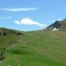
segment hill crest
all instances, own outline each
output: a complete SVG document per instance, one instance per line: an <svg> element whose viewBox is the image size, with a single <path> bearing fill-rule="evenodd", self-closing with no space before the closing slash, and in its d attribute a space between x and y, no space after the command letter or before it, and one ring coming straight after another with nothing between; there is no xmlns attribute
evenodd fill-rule
<svg viewBox="0 0 66 66"><path fill-rule="evenodd" d="M65 19L61 21L56 20L58 21L56 21L52 24L43 30L52 31L59 31L57 30L62 31L66 31L66 19Z"/></svg>

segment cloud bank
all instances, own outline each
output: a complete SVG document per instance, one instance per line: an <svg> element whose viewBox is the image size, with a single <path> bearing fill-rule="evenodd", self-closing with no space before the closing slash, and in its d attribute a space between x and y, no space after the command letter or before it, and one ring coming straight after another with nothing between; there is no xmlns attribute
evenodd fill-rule
<svg viewBox="0 0 66 66"><path fill-rule="evenodd" d="M13 21L18 25L34 25L42 27L46 27L48 25L46 24L42 24L38 22L32 20L28 18L25 18L20 21L18 20Z"/></svg>
<svg viewBox="0 0 66 66"><path fill-rule="evenodd" d="M18 11L30 11L37 10L37 8L1 8L0 10L7 11L15 12Z"/></svg>

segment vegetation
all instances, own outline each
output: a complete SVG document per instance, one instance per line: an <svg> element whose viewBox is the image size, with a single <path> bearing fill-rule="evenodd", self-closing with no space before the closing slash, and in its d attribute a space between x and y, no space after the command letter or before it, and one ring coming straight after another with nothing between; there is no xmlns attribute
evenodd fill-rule
<svg viewBox="0 0 66 66"><path fill-rule="evenodd" d="M10 31L18 33L19 32L21 31L16 31L7 29L2 29L1 27L0 31L2 32L4 30L6 32L7 32L8 35L4 37L5 36L0 36L0 48L4 48L5 46L6 50L5 55L5 60L4 58L3 63L0 63L0 66L9 66L7 65L14 66L66 66L66 43L65 45L66 41L66 33L62 31L58 31L54 32L50 31L38 31L24 32L20 32L23 34L19 36L15 34L10 34Z"/></svg>

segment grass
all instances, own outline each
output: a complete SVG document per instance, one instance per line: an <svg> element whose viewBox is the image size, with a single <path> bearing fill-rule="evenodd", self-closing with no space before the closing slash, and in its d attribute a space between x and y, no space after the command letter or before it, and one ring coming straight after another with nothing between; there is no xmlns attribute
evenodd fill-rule
<svg viewBox="0 0 66 66"><path fill-rule="evenodd" d="M24 32L23 31L24 35L18 36L14 35L10 35L10 33L8 36L4 37L0 37L1 40L2 38L2 41L0 43L2 44L0 44L1 46L0 47L6 47L7 49L5 55L6 58L5 59L3 62L3 63L0 64L0 66L8 66L8 65L12 66L16 66L17 63L17 66L66 66L66 43L65 45L66 41L66 33L64 32L56 31L58 32L44 31L33 31L31 32ZM18 41L14 44L9 44L9 41L13 41L11 40L14 40ZM2 42L3 41L5 42Z"/></svg>

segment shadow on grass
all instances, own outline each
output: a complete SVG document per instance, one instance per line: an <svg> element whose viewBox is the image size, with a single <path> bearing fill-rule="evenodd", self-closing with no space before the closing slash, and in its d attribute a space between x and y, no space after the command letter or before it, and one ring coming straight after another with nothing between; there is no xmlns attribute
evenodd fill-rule
<svg viewBox="0 0 66 66"><path fill-rule="evenodd" d="M13 54L17 54L28 55L33 53L30 48L22 47L17 47L19 48L14 48L7 51Z"/></svg>

